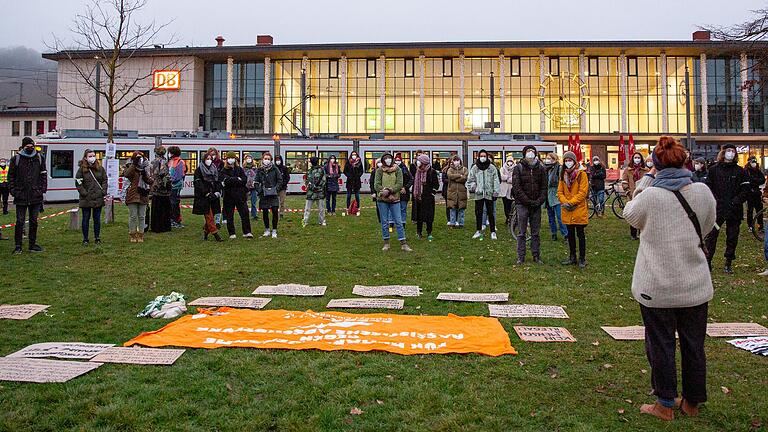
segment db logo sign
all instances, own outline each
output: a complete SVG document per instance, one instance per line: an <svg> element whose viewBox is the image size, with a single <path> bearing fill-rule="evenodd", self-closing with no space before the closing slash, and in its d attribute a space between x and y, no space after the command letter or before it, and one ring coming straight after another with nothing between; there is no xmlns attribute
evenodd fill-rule
<svg viewBox="0 0 768 432"><path fill-rule="evenodd" d="M153 90L180 90L180 70L158 70L153 72Z"/></svg>

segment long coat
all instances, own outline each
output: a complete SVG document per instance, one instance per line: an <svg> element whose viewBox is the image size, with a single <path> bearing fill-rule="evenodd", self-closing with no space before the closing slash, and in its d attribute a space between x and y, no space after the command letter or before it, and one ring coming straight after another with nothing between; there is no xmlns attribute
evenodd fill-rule
<svg viewBox="0 0 768 432"><path fill-rule="evenodd" d="M325 172L327 181L326 182L326 192L339 192L340 187L339 184L339 180L342 173L339 165L336 162L335 167L335 173L331 170L331 166L328 164L324 164L323 168Z"/></svg>
<svg viewBox="0 0 768 432"><path fill-rule="evenodd" d="M579 170L576 178L569 188L563 179L561 179L558 188L558 199L563 205L561 209L562 222L567 225L587 225L589 220L588 211L587 199L589 192L589 178L585 171ZM571 210L566 209L565 203L576 206ZM569 175L565 171L562 175Z"/></svg>
<svg viewBox="0 0 768 432"><path fill-rule="evenodd" d="M8 180L10 193L14 198L14 204L25 206L43 203L43 196L47 190L47 172L44 158L39 153L31 157L27 157L23 155L16 156L11 159L8 172Z"/></svg>
<svg viewBox="0 0 768 432"><path fill-rule="evenodd" d="M344 168L343 173L346 177L346 186L347 190L353 192L361 190L361 178L364 172L364 169L361 161L359 159L355 164L348 160Z"/></svg>
<svg viewBox="0 0 768 432"><path fill-rule="evenodd" d="M107 190L107 177L106 170L99 165L95 164L92 166L85 166L81 165L76 174L75 179L76 187L79 193L79 208L99 208L104 206L104 200Z"/></svg>
<svg viewBox="0 0 768 432"><path fill-rule="evenodd" d="M194 173L194 197L192 214L203 215L207 214L209 210L215 213L215 209L212 203L219 203L219 199L214 194L221 191L221 181L207 181L204 177L201 169L199 166Z"/></svg>
<svg viewBox="0 0 768 432"><path fill-rule="evenodd" d="M420 199L413 198L414 212L416 216L416 221L433 221L435 212L435 199L434 194L438 191L440 186L436 169L430 167L426 174L425 182L422 187L422 193ZM414 177L414 182L416 181Z"/></svg>
<svg viewBox="0 0 768 432"><path fill-rule="evenodd" d="M219 178L223 185L223 200L225 204L234 203L241 203L247 201L248 191L246 187L247 179L245 171L238 165L231 165L225 164L223 168L219 172Z"/></svg>
<svg viewBox="0 0 768 432"><path fill-rule="evenodd" d="M512 192L513 174L514 166L510 168L505 163L502 167L500 171L501 178L500 189L500 196L509 199L513 199Z"/></svg>
<svg viewBox="0 0 768 432"><path fill-rule="evenodd" d="M448 182L447 189L447 205L449 208L462 209L466 209L468 198L466 184L468 176L468 171L466 167L462 166L458 168L451 166L447 171Z"/></svg>
<svg viewBox="0 0 768 432"><path fill-rule="evenodd" d="M139 169L132 164L127 167L123 175L123 177L127 178L130 183L125 194L125 204L148 204L149 201L148 194L141 193L138 186L140 178L147 184L150 185L154 182L149 174L149 165L147 164L145 168Z"/></svg>

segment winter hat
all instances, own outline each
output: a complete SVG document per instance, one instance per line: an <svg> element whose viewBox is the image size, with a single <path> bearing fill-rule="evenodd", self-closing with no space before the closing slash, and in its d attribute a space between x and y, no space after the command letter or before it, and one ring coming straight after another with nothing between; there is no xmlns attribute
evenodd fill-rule
<svg viewBox="0 0 768 432"><path fill-rule="evenodd" d="M22 147L30 144L34 145L35 144L34 140L30 137L27 136L22 139Z"/></svg>
<svg viewBox="0 0 768 432"><path fill-rule="evenodd" d="M395 161L402 161L402 158L401 153L396 153L396 154L394 158Z"/></svg>
<svg viewBox="0 0 768 432"><path fill-rule="evenodd" d="M154 151L156 155L161 157L165 155L166 153L166 149L164 146L160 145L155 147Z"/></svg>
<svg viewBox="0 0 768 432"><path fill-rule="evenodd" d="M424 166L431 165L430 157L425 154L422 154L418 156L417 160L421 162L423 167Z"/></svg>
<svg viewBox="0 0 768 432"><path fill-rule="evenodd" d="M568 151L564 153L563 157L563 161L565 161L565 159L570 159L576 162L577 160L575 153L571 152L572 151Z"/></svg>
<svg viewBox="0 0 768 432"><path fill-rule="evenodd" d="M536 147L532 145L527 145L523 148L522 153L525 158L525 156L528 150L533 150L537 155L538 153ZM574 159L575 161L575 158Z"/></svg>
<svg viewBox="0 0 768 432"><path fill-rule="evenodd" d="M232 158L237 159L237 153L233 152L234 151L230 151L225 154L226 158Z"/></svg>
<svg viewBox="0 0 768 432"><path fill-rule="evenodd" d="M694 162L702 164L705 164L705 159L701 157L697 157L699 158L694 159Z"/></svg>
<svg viewBox="0 0 768 432"><path fill-rule="evenodd" d="M319 163L319 158L315 156L314 156L310 158L310 162L313 167L317 166Z"/></svg>

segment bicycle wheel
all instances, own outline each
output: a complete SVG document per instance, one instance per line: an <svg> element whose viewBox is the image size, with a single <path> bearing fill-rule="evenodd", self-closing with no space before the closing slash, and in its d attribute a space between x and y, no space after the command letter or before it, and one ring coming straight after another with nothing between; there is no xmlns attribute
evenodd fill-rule
<svg viewBox="0 0 768 432"><path fill-rule="evenodd" d="M593 218L596 212L596 208L597 206L595 197L591 195L588 199L587 202L588 205L589 219Z"/></svg>
<svg viewBox="0 0 768 432"><path fill-rule="evenodd" d="M765 232L765 225L766 209L764 208L755 214L752 225L750 229L753 235L757 240L762 241L764 240ZM758 223L762 220L762 224Z"/></svg>
<svg viewBox="0 0 768 432"><path fill-rule="evenodd" d="M612 210L616 217L620 219L624 219L623 215L623 211L625 206L625 203L621 195L617 195L613 200L611 204Z"/></svg>

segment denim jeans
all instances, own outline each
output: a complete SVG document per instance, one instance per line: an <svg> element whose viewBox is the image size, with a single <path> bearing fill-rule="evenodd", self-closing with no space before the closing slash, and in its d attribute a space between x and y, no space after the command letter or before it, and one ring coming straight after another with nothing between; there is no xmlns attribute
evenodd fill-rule
<svg viewBox="0 0 768 432"><path fill-rule="evenodd" d="M328 191L326 196L325 201L326 209L327 213L335 213L336 209L337 197L338 192L332 192Z"/></svg>
<svg viewBox="0 0 768 432"><path fill-rule="evenodd" d="M404 226L406 224L407 216L408 201L405 201L401 200L400 203L401 220Z"/></svg>
<svg viewBox="0 0 768 432"><path fill-rule="evenodd" d="M255 190L250 192L250 214L251 218L256 218L258 213L257 202L258 198L258 194Z"/></svg>
<svg viewBox="0 0 768 432"><path fill-rule="evenodd" d="M547 210L549 222L550 231L552 234L556 234L558 230L558 225L561 233L563 237L567 237L568 233L567 227L563 224L561 214L561 205L559 204L555 206L547 206Z"/></svg>
<svg viewBox="0 0 768 432"><path fill-rule="evenodd" d="M768 261L768 235L764 235L764 257L766 261L767 263Z"/></svg>
<svg viewBox="0 0 768 432"><path fill-rule="evenodd" d="M81 226L83 238L84 242L89 240L89 223L92 216L93 219L94 231L94 235L95 239L100 239L100 227L101 219L102 207L98 207L94 208L80 208L81 212Z"/></svg>
<svg viewBox="0 0 768 432"><path fill-rule="evenodd" d="M600 213L604 213L605 209L605 205L606 197L605 190L599 190L601 191L596 191L594 192L596 197L597 208L595 210Z"/></svg>
<svg viewBox="0 0 768 432"><path fill-rule="evenodd" d="M349 208L351 204L351 201L353 194L358 204L359 207L360 205L360 194L359 190L355 191L347 190L347 194L346 203L347 203L346 207Z"/></svg>
<svg viewBox="0 0 768 432"><path fill-rule="evenodd" d="M463 226L464 224L464 219L465 209L462 209L450 208L450 218L449 220L453 226L454 225Z"/></svg>
<svg viewBox="0 0 768 432"><path fill-rule="evenodd" d="M389 240L390 236L389 231L389 221L392 220L396 227L398 238L401 241L406 239L405 232L401 218L400 204L399 202L391 203L385 202L378 200L377 204L381 217L381 227L383 240Z"/></svg>

